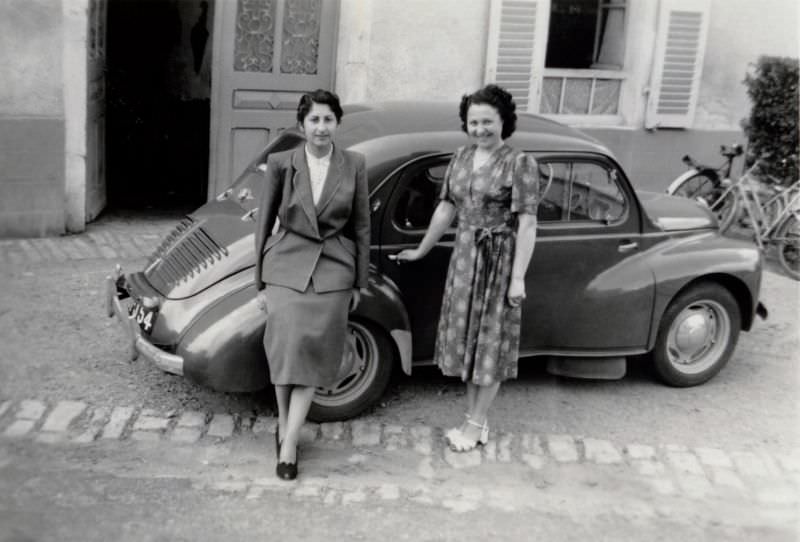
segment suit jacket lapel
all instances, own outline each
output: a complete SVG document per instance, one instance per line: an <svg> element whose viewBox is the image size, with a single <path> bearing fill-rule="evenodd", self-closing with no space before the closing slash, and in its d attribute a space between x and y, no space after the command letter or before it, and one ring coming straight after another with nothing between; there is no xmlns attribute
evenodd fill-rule
<svg viewBox="0 0 800 542"><path fill-rule="evenodd" d="M343 180L343 176L344 154L334 145L333 151L322 191L316 207L316 213L318 217L321 214L333 198L340 186Z"/></svg>
<svg viewBox="0 0 800 542"><path fill-rule="evenodd" d="M302 144L295 151L292 158L294 172L292 180L294 191L301 203L301 205L309 220L312 226L313 231L319 236L317 216L313 202L310 180L310 176L305 156L305 148Z"/></svg>

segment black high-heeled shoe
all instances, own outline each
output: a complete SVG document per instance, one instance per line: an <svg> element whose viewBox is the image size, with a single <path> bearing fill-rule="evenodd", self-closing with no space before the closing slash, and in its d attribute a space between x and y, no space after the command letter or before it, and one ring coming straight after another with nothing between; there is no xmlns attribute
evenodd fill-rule
<svg viewBox="0 0 800 542"><path fill-rule="evenodd" d="M279 461L276 466L276 476L282 480L291 481L296 479L298 473L297 462L293 463L288 463Z"/></svg>

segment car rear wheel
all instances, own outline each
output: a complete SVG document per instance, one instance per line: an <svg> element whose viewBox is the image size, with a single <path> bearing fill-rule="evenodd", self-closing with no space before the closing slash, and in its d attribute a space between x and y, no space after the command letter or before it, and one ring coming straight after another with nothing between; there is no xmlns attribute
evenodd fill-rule
<svg viewBox="0 0 800 542"><path fill-rule="evenodd" d="M652 356L655 371L662 381L670 386L683 387L698 385L709 380L721 370L730 358L737 342L741 323L740 311L736 301L728 290L718 284L702 283L691 287L677 296L668 307L661 321L655 347Z"/></svg>
<svg viewBox="0 0 800 542"><path fill-rule="evenodd" d="M341 380L329 389L318 389L315 394L309 414L309 419L318 422L338 421L355 417L378 401L388 386L394 366L394 349L387 335L374 324L350 320L348 330L353 341L355 360L351 371Z"/></svg>

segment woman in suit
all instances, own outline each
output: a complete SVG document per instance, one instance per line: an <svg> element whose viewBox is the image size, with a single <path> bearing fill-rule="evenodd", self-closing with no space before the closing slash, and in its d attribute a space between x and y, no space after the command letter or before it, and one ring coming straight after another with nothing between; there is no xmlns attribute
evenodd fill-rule
<svg viewBox="0 0 800 542"><path fill-rule="evenodd" d="M370 232L367 184L363 155L339 149L332 141L343 114L337 95L324 90L318 90L302 96L297 109L297 121L306 138L305 144L293 150L271 154L268 159L256 230L256 283L259 305L267 314L264 343L272 383L275 387L278 410L278 426L276 430L277 477L290 481L297 477L297 446L299 433L309 411L316 388L333 386L344 355L348 313L354 309L367 286ZM277 218L279 225L276 232L272 232Z"/></svg>

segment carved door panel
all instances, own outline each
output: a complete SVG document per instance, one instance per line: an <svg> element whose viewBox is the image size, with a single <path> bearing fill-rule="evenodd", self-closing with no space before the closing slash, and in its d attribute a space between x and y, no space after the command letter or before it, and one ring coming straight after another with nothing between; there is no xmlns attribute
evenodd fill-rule
<svg viewBox="0 0 800 542"><path fill-rule="evenodd" d="M105 79L107 0L89 0L89 13L87 42L87 97L86 128L85 223L95 219L106 205L107 197L105 175Z"/></svg>
<svg viewBox="0 0 800 542"><path fill-rule="evenodd" d="M252 159L281 129L294 123L296 106L303 92L319 88L332 89L336 28L338 24L338 2L333 0L217 0L215 4L215 22L213 66L209 186L208 194L209 200L230 185Z"/></svg>

